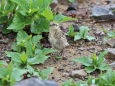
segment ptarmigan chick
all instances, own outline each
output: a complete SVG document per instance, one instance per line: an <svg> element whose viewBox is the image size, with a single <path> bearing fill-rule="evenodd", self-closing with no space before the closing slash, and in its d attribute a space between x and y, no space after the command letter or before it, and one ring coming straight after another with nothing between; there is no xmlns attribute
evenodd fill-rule
<svg viewBox="0 0 115 86"><path fill-rule="evenodd" d="M70 44L68 43L65 35L62 31L59 26L60 25L54 22L52 22L51 25L49 32L49 41L52 47L52 48L62 51L64 51L62 50Z"/></svg>

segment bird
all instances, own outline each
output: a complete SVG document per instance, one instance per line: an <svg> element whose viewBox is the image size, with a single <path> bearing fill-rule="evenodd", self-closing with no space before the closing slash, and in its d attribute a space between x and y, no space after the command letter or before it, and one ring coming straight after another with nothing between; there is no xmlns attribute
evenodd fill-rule
<svg viewBox="0 0 115 86"><path fill-rule="evenodd" d="M48 39L53 49L59 50L63 55L63 52L64 48L65 48L70 45L69 44L67 41L66 35L64 33L61 29L58 23L54 22L51 22L49 30L49 34Z"/></svg>

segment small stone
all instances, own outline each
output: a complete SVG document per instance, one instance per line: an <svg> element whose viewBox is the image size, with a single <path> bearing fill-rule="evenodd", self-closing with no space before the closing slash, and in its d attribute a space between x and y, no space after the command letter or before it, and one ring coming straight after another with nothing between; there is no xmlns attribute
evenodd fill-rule
<svg viewBox="0 0 115 86"><path fill-rule="evenodd" d="M30 79L23 80L19 82L18 81L16 85L13 86L59 86L56 82L48 80L40 80L36 78L28 78Z"/></svg>
<svg viewBox="0 0 115 86"><path fill-rule="evenodd" d="M80 30L80 28L75 24L73 24L74 30L74 32L79 32Z"/></svg>
<svg viewBox="0 0 115 86"><path fill-rule="evenodd" d="M105 35L106 34L102 31L96 30L96 33L94 34L101 36Z"/></svg>
<svg viewBox="0 0 115 86"><path fill-rule="evenodd" d="M111 39L106 41L106 44L110 45L112 48L115 47L115 38L113 38Z"/></svg>
<svg viewBox="0 0 115 86"><path fill-rule="evenodd" d="M115 62L113 62L110 64L108 65L111 66L113 68L115 68Z"/></svg>
<svg viewBox="0 0 115 86"><path fill-rule="evenodd" d="M70 75L67 73L63 73L62 76L64 77L68 77Z"/></svg>
<svg viewBox="0 0 115 86"><path fill-rule="evenodd" d="M76 10L77 8L77 4L71 4L67 9L67 11Z"/></svg>
<svg viewBox="0 0 115 86"><path fill-rule="evenodd" d="M0 44L7 44L8 42L8 40L0 40Z"/></svg>
<svg viewBox="0 0 115 86"><path fill-rule="evenodd" d="M82 68L81 70L77 70L73 71L72 72L70 75L70 76L75 77L80 77L78 78L87 76L87 74Z"/></svg>
<svg viewBox="0 0 115 86"><path fill-rule="evenodd" d="M113 1L111 0L105 0L106 3L109 4Z"/></svg>
<svg viewBox="0 0 115 86"><path fill-rule="evenodd" d="M105 50L109 51L108 52L108 55L107 53L106 58L110 59L115 60L115 48L109 48Z"/></svg>
<svg viewBox="0 0 115 86"><path fill-rule="evenodd" d="M115 10L115 4L112 5L104 5L104 6L95 6L92 8L92 17L98 21L108 21L108 20L115 20L115 15L112 10ZM113 9L111 10L111 9Z"/></svg>
<svg viewBox="0 0 115 86"><path fill-rule="evenodd" d="M73 62L69 62L68 65L74 65L76 63L72 61Z"/></svg>
<svg viewBox="0 0 115 86"><path fill-rule="evenodd" d="M58 71L64 71L64 69L63 68L59 68Z"/></svg>

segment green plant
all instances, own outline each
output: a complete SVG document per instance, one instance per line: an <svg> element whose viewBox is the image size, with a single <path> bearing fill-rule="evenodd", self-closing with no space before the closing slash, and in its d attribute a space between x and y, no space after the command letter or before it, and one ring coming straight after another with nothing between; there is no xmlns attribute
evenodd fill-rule
<svg viewBox="0 0 115 86"><path fill-rule="evenodd" d="M115 30L111 31L105 30L104 28L100 28L100 30L101 30L107 34L107 37L104 38L104 40L110 40L110 39L115 37Z"/></svg>
<svg viewBox="0 0 115 86"><path fill-rule="evenodd" d="M103 38L106 40L110 40L110 39L115 37L115 31L110 31L106 32L108 36L109 37Z"/></svg>
<svg viewBox="0 0 115 86"><path fill-rule="evenodd" d="M91 84L98 86L114 86L115 84L115 71L113 70L114 71L111 70L106 73L102 74L97 78L94 78L92 77L88 79L87 84L89 85L93 85Z"/></svg>
<svg viewBox="0 0 115 86"><path fill-rule="evenodd" d="M5 66L0 67L0 85L3 86L12 86L14 84L16 80L15 81L15 77L13 73L14 72L13 69L13 64L11 62L7 67ZM18 75L17 74L17 76L18 76Z"/></svg>
<svg viewBox="0 0 115 86"><path fill-rule="evenodd" d="M18 67L13 64L13 61L8 64L5 63L7 62L1 61L0 62L1 64L2 62L2 66L0 68L0 86L14 86L12 85L16 83L16 81L20 81L20 80L31 77L38 77L42 79L48 79L48 76L53 72L53 68L51 67L48 68L43 70L36 69L30 66L31 65L27 65L27 66L22 68Z"/></svg>
<svg viewBox="0 0 115 86"><path fill-rule="evenodd" d="M75 0L68 0L72 3L75 3L77 1Z"/></svg>
<svg viewBox="0 0 115 86"><path fill-rule="evenodd" d="M89 29L87 26L81 26L80 29L79 33L78 31L77 33L74 37L74 39L75 41L81 39L88 39L90 41L96 39L93 37L88 35Z"/></svg>
<svg viewBox="0 0 115 86"><path fill-rule="evenodd" d="M109 71L105 72L107 73L101 74L98 78L90 77L92 76L88 77L88 80L86 81L78 81L76 82L71 79L64 82L65 83L61 86L114 86L115 84L115 71L113 70L114 71L111 70Z"/></svg>
<svg viewBox="0 0 115 86"><path fill-rule="evenodd" d="M109 65L104 62L105 61L104 57L107 53L107 51L106 51L102 53L98 56L95 55L97 54L93 54L90 58L88 57L83 56L85 57L81 57L73 60L76 62L79 62L83 64L84 66L85 64L85 70L89 73L90 73L96 70L96 69L103 70L108 70L111 68L108 66Z"/></svg>
<svg viewBox="0 0 115 86"><path fill-rule="evenodd" d="M41 33L42 32L48 32L50 22L53 21L62 22L70 20L72 20L74 19L69 17L65 17L62 15L53 15L53 14L50 7L49 6L52 2L54 0L47 0L49 1L43 0L2 0L0 4L0 24L4 24L4 26L5 29L2 30L6 33L9 32L8 30L18 31L23 29L27 27L27 26L30 27L31 32L37 34ZM62 19L60 20L56 19L58 18Z"/></svg>
<svg viewBox="0 0 115 86"><path fill-rule="evenodd" d="M65 34L68 36L73 37L78 33L76 32L74 32L74 28L73 25L70 25L69 27L69 31Z"/></svg>
<svg viewBox="0 0 115 86"><path fill-rule="evenodd" d="M73 82L75 81L71 79L66 81L61 85L64 86L77 86L75 82Z"/></svg>
<svg viewBox="0 0 115 86"><path fill-rule="evenodd" d="M96 39L93 37L88 35L89 29L87 26L82 26L80 27L80 31L79 32L75 32L74 29L74 28L71 24L69 27L69 30L66 34L67 36L74 37L74 41L82 39L88 39L90 41Z"/></svg>

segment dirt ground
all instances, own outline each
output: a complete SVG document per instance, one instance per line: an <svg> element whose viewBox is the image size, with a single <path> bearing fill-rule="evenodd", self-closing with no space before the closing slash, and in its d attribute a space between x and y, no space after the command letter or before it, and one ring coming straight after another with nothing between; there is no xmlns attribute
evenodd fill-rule
<svg viewBox="0 0 115 86"><path fill-rule="evenodd" d="M61 59L59 59L57 60L52 57L47 60L43 65L37 65L37 67L42 69L45 68L49 67L53 67L55 68L53 73L51 74L50 79L53 80L57 81L59 84L70 78L71 78L70 75L72 71L82 69L82 68L81 64L73 62L72 60L75 58L78 58L82 56L91 56L92 53L96 53L97 55L101 52L105 50L107 48L112 48L106 44L105 43L103 40L103 39L106 35L101 31L100 32L100 28L104 28L108 30L112 30L115 29L115 21L103 22L95 22L95 20L91 19L90 16L90 8L95 5L102 5L106 4L105 1L106 0L81 0L84 2L80 3L79 2L78 10L79 11L75 13L78 13L77 18L79 17L79 21L67 22L61 24L61 26L65 29L67 29L70 24L77 24L79 26L85 25L89 27L91 30L91 31L90 35L95 36L98 40L90 42L85 41L83 40L77 41L75 42L71 40L73 39L68 39L68 41L70 45L65 49L64 50L64 57ZM5 55L4 52L8 50L11 50L11 45L14 40L15 42L15 35L10 34L8 35L7 36L0 33L0 59L8 60ZM58 10L59 9L58 11L63 14L66 14L66 10L68 6L68 4L60 5L59 3L57 6ZM78 78L80 77L74 77L75 80L85 80L86 78L87 77ZM107 62L111 63L111 61L107 60ZM88 15L84 15L85 13ZM82 15L80 15L81 13Z"/></svg>

